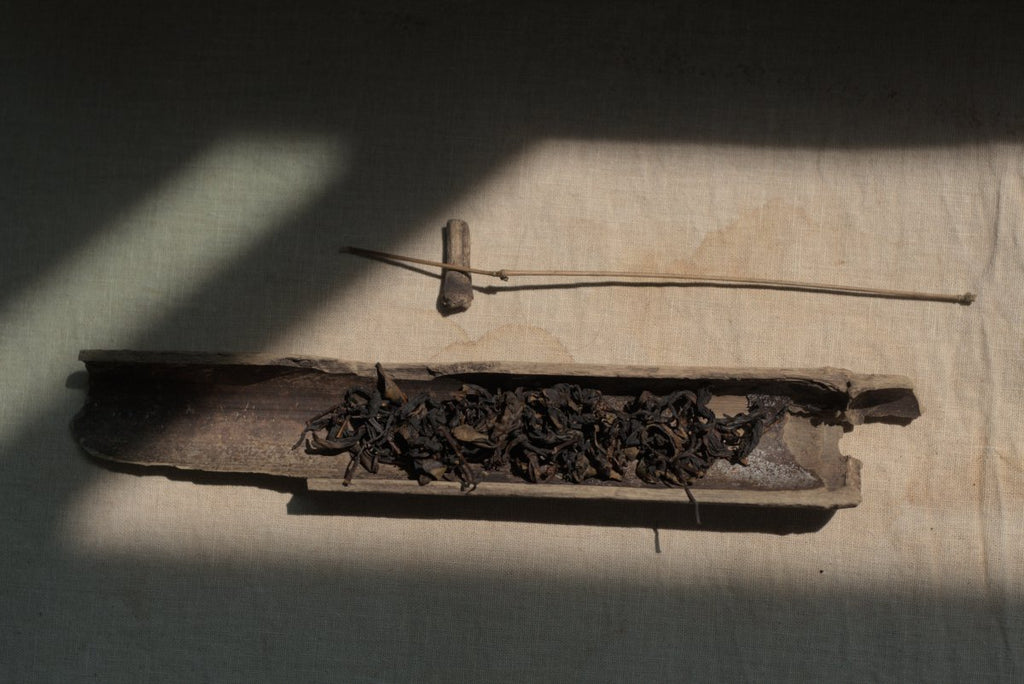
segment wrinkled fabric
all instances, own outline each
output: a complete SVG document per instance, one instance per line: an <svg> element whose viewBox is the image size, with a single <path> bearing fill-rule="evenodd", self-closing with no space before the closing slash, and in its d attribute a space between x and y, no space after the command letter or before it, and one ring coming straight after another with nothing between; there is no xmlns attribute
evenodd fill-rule
<svg viewBox="0 0 1024 684"><path fill-rule="evenodd" d="M812 11L754 3L700 8L548 5L513 7L398 2L308 8L222 4L166 9L38 9L2 30L3 288L0 298L0 542L0 679L7 681L795 681L1019 681L1024 674L1024 474L1020 433L1024 379L1024 142L1019 19L965 4L902 9L862 5ZM841 450L863 462L862 504L810 526L782 511L748 515L734 525L693 529L690 510L502 504L485 509L425 503L311 505L287 483L153 474L104 466L79 451L66 427L85 399L79 348L251 351L386 363L488 360L631 365L806 368L827 366L909 377L924 411L910 426L867 424L842 437ZM456 216L470 224L473 264L485 268L680 272L977 295L972 306L749 288L640 285L607 278L474 278L476 300L464 314L439 314L437 273L337 253L347 243L437 260L443 224Z"/></svg>

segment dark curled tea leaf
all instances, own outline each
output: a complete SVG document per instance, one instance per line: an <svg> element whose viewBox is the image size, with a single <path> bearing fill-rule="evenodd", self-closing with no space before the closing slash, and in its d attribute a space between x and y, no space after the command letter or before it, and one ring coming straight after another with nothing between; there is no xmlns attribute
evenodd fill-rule
<svg viewBox="0 0 1024 684"><path fill-rule="evenodd" d="M349 455L343 478L348 484L358 467L375 474L382 463L400 467L422 484L440 480L458 481L464 491L471 491L480 480L480 472L503 470L534 484L555 479L576 484L592 479L618 481L635 477L646 483L682 487L692 503L697 504L689 486L705 475L716 459L744 465L766 429L784 415L790 400L772 395L747 395L748 412L719 418L708 406L712 393L707 389L681 390L660 397L645 390L618 410L597 390L560 382L548 388L493 391L468 383L446 400L423 394L409 398L378 363L376 383L372 386L348 388L338 404L308 420L293 449L304 444L308 454Z"/></svg>

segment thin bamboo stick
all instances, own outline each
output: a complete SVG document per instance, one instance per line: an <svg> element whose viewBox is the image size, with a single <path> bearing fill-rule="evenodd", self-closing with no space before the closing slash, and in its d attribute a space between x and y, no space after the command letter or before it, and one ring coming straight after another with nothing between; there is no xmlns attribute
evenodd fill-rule
<svg viewBox="0 0 1024 684"><path fill-rule="evenodd" d="M507 281L513 277L599 277L621 279L642 279L679 281L695 285L728 285L797 290L815 292L950 303L970 305L977 297L971 292L957 295L815 283L797 281L674 273L598 270L483 269L349 246L341 248L341 252L370 258L383 259L431 266L447 270L488 276Z"/></svg>

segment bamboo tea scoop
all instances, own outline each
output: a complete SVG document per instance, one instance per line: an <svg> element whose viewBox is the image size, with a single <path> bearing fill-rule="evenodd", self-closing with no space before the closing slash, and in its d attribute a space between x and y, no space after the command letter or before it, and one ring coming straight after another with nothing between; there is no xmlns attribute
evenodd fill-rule
<svg viewBox="0 0 1024 684"><path fill-rule="evenodd" d="M969 292L962 294L947 294L769 279L672 273L594 270L563 270L511 269L489 270L470 266L470 247L469 228L466 222L456 219L448 220L444 230L444 261L440 262L350 246L341 248L341 252L369 258L411 263L442 268L442 281L439 303L444 312L451 313L468 309L474 296L470 274L480 274L506 281L517 276L550 277L600 277L621 280L634 280L643 279L677 281L690 285L748 287L909 300L928 301L969 305L976 299L976 295Z"/></svg>

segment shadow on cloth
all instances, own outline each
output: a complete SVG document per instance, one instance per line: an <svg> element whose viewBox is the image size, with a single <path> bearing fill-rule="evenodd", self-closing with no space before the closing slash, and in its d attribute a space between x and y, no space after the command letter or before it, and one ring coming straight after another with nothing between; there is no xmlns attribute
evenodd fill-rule
<svg viewBox="0 0 1024 684"><path fill-rule="evenodd" d="M851 149L1018 142L1024 133L1024 51L1020 51L1021 13L978 2L789 4L746 2L589 7L579 3L402 3L325 3L307 10L281 3L34 3L0 27L4 171L1 187L9 257L0 271L0 305L62 267L112 221L223 136L248 131L312 131L352 140L355 151L349 176L201 284L200 290L127 343L138 348L260 349L366 271L338 268L334 247L372 230L382 248L401 242L415 225L459 199L528 144L549 138ZM3 447L6 561L0 566L6 619L0 630L0 680L26 681L92 678L109 681L384 679L381 650L394 643L405 681L553 679L676 681L777 678L837 681L1019 679L1022 602L985 586L935 593L908 581L878 590L829 584L826 574L776 579L767 571L737 584L709 573L682 587L654 573L642 583L598 577L494 576L443 567L394 566L386 555L364 568L338 554L338 563L275 565L260 557L90 557L67 547L64 532L72 502L103 476L60 431L75 409L64 400L38 412ZM401 511L380 500L299 501L288 506L295 513L427 517L419 502ZM643 527L686 525L686 508L651 512L613 511ZM447 516L515 521L515 513L455 500ZM615 525L610 511L594 509L579 524ZM560 513L540 506L519 519L546 521ZM315 288L282 287L295 272ZM751 520L721 524L753 530Z"/></svg>

